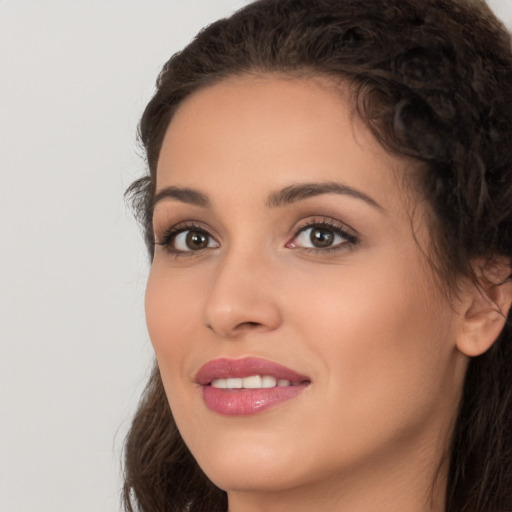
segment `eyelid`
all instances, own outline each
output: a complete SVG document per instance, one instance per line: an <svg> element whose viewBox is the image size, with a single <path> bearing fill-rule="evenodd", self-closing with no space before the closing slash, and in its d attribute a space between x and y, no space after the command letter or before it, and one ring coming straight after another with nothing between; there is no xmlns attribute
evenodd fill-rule
<svg viewBox="0 0 512 512"><path fill-rule="evenodd" d="M204 250L214 248L212 247L207 247L203 249L185 251L177 250L171 247L171 242L180 234L187 231L195 231L203 233L211 239L214 240L218 248L219 244L218 237L214 234L212 234L212 229L200 221L192 220L188 220L174 224L170 227L164 230L159 236L155 233L155 237L154 244L164 247L169 252L178 257L182 255L190 256L202 253Z"/></svg>
<svg viewBox="0 0 512 512"><path fill-rule="evenodd" d="M302 220L295 229L292 239L287 242L286 246L290 248L302 249L307 251L320 252L325 252L331 250L336 250L348 245L356 245L359 241L359 235L356 230L355 230L346 224L331 217L319 216L315 216ZM314 228L315 227L324 227L333 231L347 240L348 242L324 248L291 247L291 244L301 233L308 229Z"/></svg>
<svg viewBox="0 0 512 512"><path fill-rule="evenodd" d="M285 247L310 252L326 253L340 249L346 249L356 244L360 241L358 232L346 224L332 217L322 216L312 216L300 221L295 227L293 236L286 242ZM185 256L192 256L201 254L208 249L218 248L220 245L219 236L207 225L201 221L193 220L187 220L179 222L164 230L158 235L159 230L155 230L155 237L154 244L161 246L176 257ZM323 227L329 229L346 240L327 247L309 247L295 246L292 242L306 230L315 227ZM180 234L187 231L197 231L203 233L215 242L215 247L208 246L204 248L195 250L181 250L171 247L171 243Z"/></svg>

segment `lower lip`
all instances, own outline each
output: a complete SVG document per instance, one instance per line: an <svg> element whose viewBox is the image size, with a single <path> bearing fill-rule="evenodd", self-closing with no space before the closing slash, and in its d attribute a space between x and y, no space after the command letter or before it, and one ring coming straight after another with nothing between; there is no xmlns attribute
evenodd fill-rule
<svg viewBox="0 0 512 512"><path fill-rule="evenodd" d="M242 416L254 414L274 407L290 400L302 392L307 387L307 383L298 385L257 389L228 389L216 388L209 385L203 387L203 398L206 405L209 409L219 414L229 416Z"/></svg>

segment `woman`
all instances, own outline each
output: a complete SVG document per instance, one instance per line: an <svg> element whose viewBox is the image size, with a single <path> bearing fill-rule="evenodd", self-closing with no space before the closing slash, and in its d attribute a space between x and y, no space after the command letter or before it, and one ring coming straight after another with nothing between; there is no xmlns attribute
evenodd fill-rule
<svg viewBox="0 0 512 512"><path fill-rule="evenodd" d="M126 442L125 509L155 511L437 511L503 512L512 510L511 433L511 328L506 319L511 304L512 208L512 64L510 36L482 2L463 0L392 0L385 2L358 0L261 0L210 26L165 65L139 127L150 173L129 188L142 223L152 262L146 297L147 324L158 361Z"/></svg>

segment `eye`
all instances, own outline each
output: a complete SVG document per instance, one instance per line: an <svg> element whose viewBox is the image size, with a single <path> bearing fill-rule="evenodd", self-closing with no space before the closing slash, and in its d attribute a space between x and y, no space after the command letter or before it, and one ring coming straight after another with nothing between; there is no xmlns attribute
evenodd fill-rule
<svg viewBox="0 0 512 512"><path fill-rule="evenodd" d="M346 245L352 245L357 241L355 236L349 233L340 226L327 222L323 222L308 225L299 229L292 240L285 245L289 248L301 248L315 250L323 250L336 249Z"/></svg>
<svg viewBox="0 0 512 512"><path fill-rule="evenodd" d="M197 252L206 249L219 247L218 242L204 229L192 226L174 226L164 234L161 241L156 243L159 245L165 246L169 252L176 253L175 254Z"/></svg>
<svg viewBox="0 0 512 512"><path fill-rule="evenodd" d="M202 250L203 249L216 246L216 245L210 235L205 232L196 230L188 230L178 233L173 240L173 245L174 249L181 252Z"/></svg>

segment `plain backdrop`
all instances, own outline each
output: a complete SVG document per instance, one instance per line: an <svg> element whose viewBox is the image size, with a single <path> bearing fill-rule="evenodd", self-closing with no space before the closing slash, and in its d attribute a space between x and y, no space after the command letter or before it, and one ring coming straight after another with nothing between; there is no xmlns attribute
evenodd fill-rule
<svg viewBox="0 0 512 512"><path fill-rule="evenodd" d="M115 512L120 510L122 443L153 360L144 321L143 298L148 263L140 233L123 200L124 189L146 170L136 143L136 124L152 91L157 72L170 55L185 45L201 27L245 5L243 0L0 0L0 455L0 512ZM512 27L512 0L493 0L490 4L508 25Z"/></svg>

